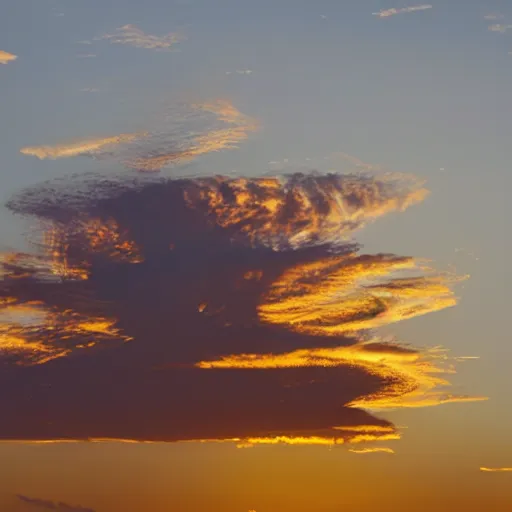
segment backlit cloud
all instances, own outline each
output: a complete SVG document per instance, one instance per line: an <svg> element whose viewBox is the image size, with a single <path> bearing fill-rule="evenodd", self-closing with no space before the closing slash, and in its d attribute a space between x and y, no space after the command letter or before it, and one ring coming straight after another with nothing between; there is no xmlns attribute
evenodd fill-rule
<svg viewBox="0 0 512 512"><path fill-rule="evenodd" d="M1 50L0 51L0 64L7 64L17 59L17 56L8 52Z"/></svg>
<svg viewBox="0 0 512 512"><path fill-rule="evenodd" d="M31 498L23 495L17 495L18 499L22 502L42 510L50 510L58 512L95 512L93 509L80 506L75 506L62 502L57 502L35 498Z"/></svg>
<svg viewBox="0 0 512 512"><path fill-rule="evenodd" d="M287 176L160 179L141 174L137 180L101 178L51 182L27 190L7 203L12 212L37 218L43 230L37 240L38 254L4 254L0 294L0 365L0 386L10 391L0 395L0 439L33 441L90 440L227 442L242 448L263 445L343 445L352 448L400 440L400 430L369 411L399 407L421 407L476 399L449 393L446 377L455 370L446 353L439 349L422 351L379 336L374 328L454 305L453 276L436 273L419 260L387 254L363 255L350 238L356 231L390 211L403 211L427 195L420 181L399 174L294 174ZM235 129L248 123L230 104L201 104Z"/></svg>
<svg viewBox="0 0 512 512"><path fill-rule="evenodd" d="M376 13L373 13L373 15L383 18L393 16L399 14L409 13L419 11L427 10L432 8L433 6L429 4L421 4L423 5L414 6L399 8L393 8L382 10Z"/></svg>
<svg viewBox="0 0 512 512"><path fill-rule="evenodd" d="M481 466L480 471L485 472L512 472L512 467L500 467L494 468L482 467Z"/></svg>
<svg viewBox="0 0 512 512"><path fill-rule="evenodd" d="M128 24L116 29L115 33L102 36L100 39L105 39L115 44L124 44L140 48L151 49L159 51L169 51L178 43L184 39L182 35L178 33L172 33L162 36L150 35L145 33L134 25Z"/></svg>

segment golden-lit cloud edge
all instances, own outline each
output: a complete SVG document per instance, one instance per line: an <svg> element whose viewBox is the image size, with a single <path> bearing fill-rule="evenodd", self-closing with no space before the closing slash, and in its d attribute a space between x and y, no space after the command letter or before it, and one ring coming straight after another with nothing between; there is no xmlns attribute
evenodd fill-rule
<svg viewBox="0 0 512 512"><path fill-rule="evenodd" d="M184 125L182 132L183 141L178 144L170 136L176 136L175 130L168 128L170 134L147 131L142 132L121 134L107 137L92 137L53 145L27 146L20 149L20 153L43 159L58 159L85 156L117 159L129 169L145 172L156 172L171 164L184 163L206 154L224 150L237 148L237 144L247 139L250 133L258 129L258 123L254 119L243 114L227 100L216 100L211 102L199 103L190 106L192 111L213 115L217 122L228 127L216 127L190 135Z"/></svg>
<svg viewBox="0 0 512 512"><path fill-rule="evenodd" d="M382 350L382 341L377 339L369 342L360 342L353 345L334 348L320 348L304 349L282 354L243 354L224 357L214 361L204 361L197 363L197 368L210 369L235 369L256 370L309 367L354 367L363 369L371 375L377 376L390 383L380 392L351 402L346 406L372 410L403 408L427 407L449 403L482 401L488 398L481 396L459 396L437 390L449 386L449 382L438 375L445 373L455 373L452 366L443 369L436 363L447 360L446 354L435 349L423 352L401 352L396 350L400 345L388 343L389 351ZM378 344L379 350L373 351L372 344Z"/></svg>
<svg viewBox="0 0 512 512"><path fill-rule="evenodd" d="M17 59L17 56L8 52L1 50L0 51L0 64L7 64Z"/></svg>
<svg viewBox="0 0 512 512"><path fill-rule="evenodd" d="M99 153L108 149L116 145L129 142L144 136L144 134L122 134L114 136L101 138L94 138L75 141L56 145L30 146L20 149L20 153L27 155L34 156L41 160L45 159L49 159L53 160L63 158L68 158L77 156L92 155Z"/></svg>
<svg viewBox="0 0 512 512"><path fill-rule="evenodd" d="M480 471L483 472L501 473L504 472L512 472L512 467L498 467L494 468L484 467L480 467Z"/></svg>
<svg viewBox="0 0 512 512"><path fill-rule="evenodd" d="M167 34L162 36L158 36L144 33L141 29L132 24L128 24L121 27L117 28L113 34L107 34L99 38L106 40L113 44L120 44L127 45L139 48L149 49L159 51L170 51L177 44L185 39L184 35L176 32Z"/></svg>

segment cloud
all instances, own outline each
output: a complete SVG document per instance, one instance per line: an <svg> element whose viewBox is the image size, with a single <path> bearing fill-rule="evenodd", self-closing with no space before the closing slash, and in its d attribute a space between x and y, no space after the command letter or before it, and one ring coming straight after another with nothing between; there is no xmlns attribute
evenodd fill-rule
<svg viewBox="0 0 512 512"><path fill-rule="evenodd" d="M8 52L0 50L0 64L7 64L17 59L17 56Z"/></svg>
<svg viewBox="0 0 512 512"><path fill-rule="evenodd" d="M504 25L506 24L493 24L488 27L490 31L502 33L506 33L507 31L512 29L512 24Z"/></svg>
<svg viewBox="0 0 512 512"><path fill-rule="evenodd" d="M73 142L66 143L53 146L48 145L40 146L31 146L20 149L20 153L27 155L35 156L40 159L56 159L73 157L78 156L91 156L112 149L113 146L131 141L144 135L142 134L121 134L114 136L102 138L80 140Z"/></svg>
<svg viewBox="0 0 512 512"><path fill-rule="evenodd" d="M496 468L480 467L480 471L485 472L512 472L512 467L500 467Z"/></svg>
<svg viewBox="0 0 512 512"><path fill-rule="evenodd" d="M170 51L177 43L181 42L184 38L180 33L172 33L162 36L158 36L146 34L134 25L128 24L116 29L115 34L108 34L101 37L98 39L105 39L114 44L124 44L140 48L151 49L159 51Z"/></svg>
<svg viewBox="0 0 512 512"><path fill-rule="evenodd" d="M87 92L94 93L99 92L99 88L90 87L88 88L84 88L80 89L80 92Z"/></svg>
<svg viewBox="0 0 512 512"><path fill-rule="evenodd" d="M32 498L22 495L17 495L19 500L25 503L41 509L47 510L51 510L59 512L96 512L92 509L79 506L74 506L67 504L63 502L55 502L36 498Z"/></svg>
<svg viewBox="0 0 512 512"><path fill-rule="evenodd" d="M380 453L386 453L393 454L395 453L393 449L385 447L374 447L374 448L352 449L349 450L350 452L358 454Z"/></svg>
<svg viewBox="0 0 512 512"><path fill-rule="evenodd" d="M92 53L88 53L86 54L79 54L78 53L77 58L94 58L98 55Z"/></svg>
<svg viewBox="0 0 512 512"><path fill-rule="evenodd" d="M505 17L501 14L497 13L491 13L484 16L484 19L489 20L497 20L502 19Z"/></svg>
<svg viewBox="0 0 512 512"><path fill-rule="evenodd" d="M128 168L144 172L157 172L168 166L186 163L202 155L223 150L236 148L238 143L247 139L250 133L255 131L258 126L255 120L243 114L227 100L217 100L210 102L175 106L170 113L166 112L162 114L160 126L158 123L150 130L133 134L125 134L104 138L93 138L55 145L36 146L21 148L21 153L47 159L87 156L99 159L113 159L123 164Z"/></svg>
<svg viewBox="0 0 512 512"><path fill-rule="evenodd" d="M233 72L231 71L227 71L226 74L229 75L234 74L245 75L249 75L253 73L253 71L249 69L241 69Z"/></svg>
<svg viewBox="0 0 512 512"><path fill-rule="evenodd" d="M425 10L433 8L433 6L429 4L422 4L422 5L400 8L392 8L384 10L377 13L373 13L373 15L383 18L385 17L389 17L394 15L408 13Z"/></svg>
<svg viewBox="0 0 512 512"><path fill-rule="evenodd" d="M0 395L0 439L13 441L102 440L111 439L152 442L204 441L232 443L241 447L271 444L349 445L398 440L401 433L389 422L369 412L375 408L430 406L473 398L450 395L442 372L453 372L450 359L442 350L423 351L380 337L372 328L455 304L452 276L435 273L418 260L387 254L363 255L349 237L368 223L391 211L402 211L426 196L421 181L400 175L294 173L288 176L175 178L166 179L144 175L129 179L94 176L48 182L26 190L7 203L12 212L36 218L42 227L35 254L6 254L3 258L3 276L0 282L0 308L3 313L0 335L0 386L11 391ZM217 119L243 126L247 122L230 104L201 104L201 111L213 111Z"/></svg>

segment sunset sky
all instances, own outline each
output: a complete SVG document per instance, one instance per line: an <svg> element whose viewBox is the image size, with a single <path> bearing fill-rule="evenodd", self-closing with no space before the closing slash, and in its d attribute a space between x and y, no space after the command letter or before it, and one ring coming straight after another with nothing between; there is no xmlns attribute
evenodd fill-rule
<svg viewBox="0 0 512 512"><path fill-rule="evenodd" d="M512 4L504 0L432 0L428 3L371 0L0 0L0 512L171 512L512 511L512 352L508 321L512 281L508 219L512 218L510 158L512 58Z"/></svg>

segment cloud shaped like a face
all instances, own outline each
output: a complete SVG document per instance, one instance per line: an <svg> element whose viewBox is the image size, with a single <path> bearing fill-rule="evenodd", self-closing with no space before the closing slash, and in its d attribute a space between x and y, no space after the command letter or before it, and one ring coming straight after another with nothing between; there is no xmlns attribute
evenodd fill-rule
<svg viewBox="0 0 512 512"><path fill-rule="evenodd" d="M183 40L183 35L176 33L171 33L161 36L146 34L140 29L134 25L128 24L116 29L115 33L102 36L101 39L109 40L111 43L128 45L140 48L150 49L158 51L169 51L178 43Z"/></svg>
<svg viewBox="0 0 512 512"><path fill-rule="evenodd" d="M7 64L17 59L17 56L8 52L1 50L0 51L0 64Z"/></svg>
<svg viewBox="0 0 512 512"><path fill-rule="evenodd" d="M17 498L22 502L33 507L33 509L48 510L52 510L58 512L95 512L93 509L80 506L75 506L62 502L57 502L35 498L28 497L23 495L18 495Z"/></svg>
<svg viewBox="0 0 512 512"><path fill-rule="evenodd" d="M0 438L5 440L116 439L147 441L213 440L235 442L240 446L263 444L351 444L398 439L400 435L393 425L365 411L373 408L430 405L468 399L441 392L448 383L438 376L445 353L424 353L370 336L368 328L437 309L437 297L453 305L449 278L427 272L422 262L392 255L359 255L357 246L346 239L358 228L389 211L402 210L425 195L420 183L395 176L297 174L282 178L204 178L126 182L94 179L81 186L75 182L49 183L24 192L8 204L14 212L38 217L45 229L39 243L44 249L41 255L5 254L0 292L2 302L0 396Z"/></svg>

